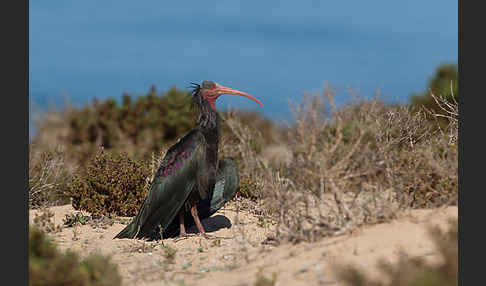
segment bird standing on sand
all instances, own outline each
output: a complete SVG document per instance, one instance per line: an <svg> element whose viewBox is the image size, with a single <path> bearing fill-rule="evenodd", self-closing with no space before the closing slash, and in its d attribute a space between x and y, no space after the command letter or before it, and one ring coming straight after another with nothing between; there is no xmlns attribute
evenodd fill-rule
<svg viewBox="0 0 486 286"><path fill-rule="evenodd" d="M230 159L223 159L218 164L218 148L220 133L220 119L215 107L216 99L223 94L231 94L243 96L253 100L263 106L259 100L248 94L231 88L226 87L212 81L203 81L201 85L195 84L191 95L193 105L198 109L197 127L191 131L168 150L152 182L148 193L136 217L114 238L148 238L155 228L159 226L164 234L177 228L176 215L179 220L179 236L187 236L185 220L187 222L189 212L201 235L208 237L200 219L210 216L226 202L233 197L238 186L238 173L235 162Z"/></svg>

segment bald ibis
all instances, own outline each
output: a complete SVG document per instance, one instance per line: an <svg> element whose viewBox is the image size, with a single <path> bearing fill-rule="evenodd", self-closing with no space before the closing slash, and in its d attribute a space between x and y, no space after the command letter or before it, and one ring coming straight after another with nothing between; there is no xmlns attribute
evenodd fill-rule
<svg viewBox="0 0 486 286"><path fill-rule="evenodd" d="M253 100L263 106L259 100L248 94L238 90L223 86L213 81L203 81L201 85L195 83L191 93L192 101L198 112L197 127L192 130L168 150L152 182L148 193L136 217L114 238L151 238L156 228L160 227L164 237L179 230L179 236L186 236L186 227L191 223L195 223L200 234L207 237L205 230L199 219L208 217L217 211L226 202L233 198L238 186L238 172L235 162L231 159L224 159L218 162L218 148L220 133L220 119L216 110L215 105L217 98L223 94L231 94L243 96ZM179 220L177 225L176 215Z"/></svg>

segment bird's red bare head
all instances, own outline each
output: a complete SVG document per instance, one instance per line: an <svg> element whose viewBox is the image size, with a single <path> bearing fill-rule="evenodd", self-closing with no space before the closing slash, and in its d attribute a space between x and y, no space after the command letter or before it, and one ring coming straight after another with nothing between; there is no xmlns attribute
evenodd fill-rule
<svg viewBox="0 0 486 286"><path fill-rule="evenodd" d="M211 81L203 81L200 87L200 91L203 97L210 103L211 107L215 110L215 103L217 98L223 94L231 94L238 95L246 97L255 101L262 106L264 105L259 100L252 96L248 94L238 90L223 86L215 82Z"/></svg>

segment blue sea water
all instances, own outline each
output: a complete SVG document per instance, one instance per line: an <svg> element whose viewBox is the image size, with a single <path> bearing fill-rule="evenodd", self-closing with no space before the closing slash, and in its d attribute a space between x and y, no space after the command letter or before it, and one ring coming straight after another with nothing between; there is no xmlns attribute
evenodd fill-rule
<svg viewBox="0 0 486 286"><path fill-rule="evenodd" d="M442 63L456 63L458 58L458 1L445 0L411 1L211 1L99 1L31 1L29 3L29 88L31 111L45 110L50 104L61 108L67 100L72 104L83 104L95 98L120 98L123 93L145 94L153 84L162 92L173 86L184 89L191 82L210 80L247 92L262 100L264 108L244 98L235 96L222 96L217 107L223 109L229 106L241 109L256 110L275 121L292 120L287 101L299 101L303 94L321 92L325 83L336 89L338 102L344 103L348 98L346 90L351 87L365 97L371 97L378 89L381 98L390 101L406 103L411 93L423 91L438 65Z"/></svg>

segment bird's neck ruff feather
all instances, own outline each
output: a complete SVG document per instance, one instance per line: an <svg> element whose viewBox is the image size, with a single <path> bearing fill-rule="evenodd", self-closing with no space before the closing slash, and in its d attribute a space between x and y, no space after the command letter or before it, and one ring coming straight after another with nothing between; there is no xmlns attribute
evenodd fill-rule
<svg viewBox="0 0 486 286"><path fill-rule="evenodd" d="M198 85L193 91L192 95L193 95L192 99L193 107L197 108L198 113L197 122L197 127L202 133L205 138L206 144L206 158L209 168L207 172L209 180L208 185L210 189L214 188L216 172L218 164L218 149L220 133L219 116L208 100L203 96Z"/></svg>
<svg viewBox="0 0 486 286"><path fill-rule="evenodd" d="M217 113L211 106L210 102L202 95L201 90L201 86L197 84L193 84L194 88L191 94L192 96L192 104L193 108L197 109L198 114L197 117L197 124L200 129L205 133L212 133L219 131L219 117Z"/></svg>

